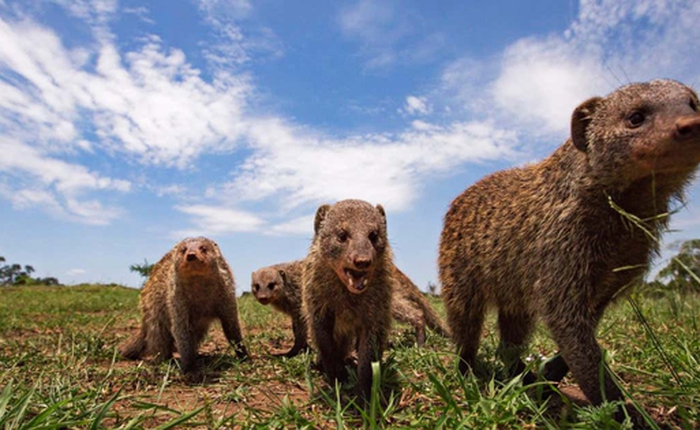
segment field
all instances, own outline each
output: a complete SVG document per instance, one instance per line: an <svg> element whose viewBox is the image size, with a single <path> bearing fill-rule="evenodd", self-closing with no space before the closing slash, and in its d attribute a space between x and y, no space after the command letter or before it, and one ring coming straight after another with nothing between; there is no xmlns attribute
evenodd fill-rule
<svg viewBox="0 0 700 430"><path fill-rule="evenodd" d="M581 404L574 380L565 379L561 395L546 402L538 401L535 386L523 387L519 380L503 380L501 364L493 357L497 341L493 319L488 323L480 351L479 377L457 375L451 342L430 333L425 347L417 347L411 327L395 325L383 366L376 373L384 398L374 397L370 408L361 411L350 400L352 383L338 389L329 385L312 366L315 354L306 354L290 359L271 357L271 352L282 352L292 345L290 320L257 302L248 294L238 300L245 337L252 359L242 362L236 360L216 324L200 349L199 365L203 367L205 378L201 384L188 384L180 375L176 360L156 366L148 363L119 360L115 347L135 332L139 324L138 291L118 286L85 285L73 287L0 287L0 428L361 428L617 428L610 418L613 404L595 408ZM599 328L599 338L607 353L608 362L635 404L644 409L663 428L700 428L700 297L666 293L655 298L635 297L634 302L623 299L609 310ZM550 356L556 349L542 328L531 346L533 368L539 365L543 356ZM440 313L443 309L439 298L430 298Z"/></svg>

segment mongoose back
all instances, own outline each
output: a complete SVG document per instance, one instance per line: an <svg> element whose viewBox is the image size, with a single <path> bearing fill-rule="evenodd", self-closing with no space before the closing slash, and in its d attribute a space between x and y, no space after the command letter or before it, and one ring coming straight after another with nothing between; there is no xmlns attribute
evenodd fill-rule
<svg viewBox="0 0 700 430"><path fill-rule="evenodd" d="M251 289L256 299L263 305L270 304L276 309L292 318L292 326L294 337L294 345L289 351L281 355L288 357L293 357L308 349L308 345L306 321L302 313L301 283L303 264L302 260L301 260L264 267L253 272L251 276Z"/></svg>
<svg viewBox="0 0 700 430"><path fill-rule="evenodd" d="M604 400L619 400L623 397L606 370L601 381L602 352L595 338L595 330L607 305L624 289L640 279L657 251L657 240L667 224L666 214L672 200L681 198L683 189L693 177L700 158L700 118L697 95L688 87L669 79L626 85L603 98L597 97L585 101L574 110L571 121L571 137L549 157L538 163L495 173L477 182L454 200L445 216L439 251L439 271L448 323L461 358L460 370L465 371L475 363L486 308L497 307L500 336L499 353L506 363L522 369L518 357L526 346L538 315L546 323L561 352L557 380L570 369L589 400L597 406ZM639 219L646 232L623 216L622 211Z"/></svg>
<svg viewBox="0 0 700 430"><path fill-rule="evenodd" d="M391 322L392 280L392 253L387 239L386 216L381 205L373 206L361 200L344 200L332 205L324 205L318 208L314 222L315 236L306 259L303 274L303 304L312 341L317 350L321 368L331 381L336 380L343 382L348 378L344 360L356 345L358 357L358 393L360 398L368 400L371 389L372 377L371 362L380 360L385 347Z"/></svg>
<svg viewBox="0 0 700 430"><path fill-rule="evenodd" d="M197 349L207 332L211 322L216 319L220 320L224 333L240 358L247 356L247 352L242 342L233 275L218 246L214 241L203 237L187 238L180 242L155 265L140 295L140 307L142 315L142 323L139 333L130 341L119 348L125 358L136 359L152 355L157 362L171 358L175 350L179 352L183 374L193 372L197 353Z"/></svg>
<svg viewBox="0 0 700 430"><path fill-rule="evenodd" d="M407 323L413 326L416 330L417 344L422 346L425 342L425 330L426 326L438 334L444 337L449 337L449 332L441 319L434 310L428 301L420 290L398 267L394 266L393 272L394 286L393 291L392 316L395 320Z"/></svg>

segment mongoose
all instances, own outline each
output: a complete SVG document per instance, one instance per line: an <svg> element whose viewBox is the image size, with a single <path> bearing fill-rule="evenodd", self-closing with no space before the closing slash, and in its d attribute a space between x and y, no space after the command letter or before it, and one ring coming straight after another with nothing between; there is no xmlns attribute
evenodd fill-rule
<svg viewBox="0 0 700 430"><path fill-rule="evenodd" d="M315 236L306 259L303 274L303 304L312 341L317 350L321 369L331 381L336 380L343 382L347 379L345 360L353 348L357 347L358 396L367 401L371 390L372 377L371 362L381 360L391 323L392 279L392 254L387 237L387 227L385 211L380 204L375 207L362 200L344 200L332 205L322 205L317 210L314 224Z"/></svg>
<svg viewBox="0 0 700 430"><path fill-rule="evenodd" d="M500 338L499 354L517 370L523 368L518 357L526 347L537 317L544 319L561 352L555 379L561 379L570 368L584 394L594 405L623 398L606 369L601 379L602 352L595 338L595 330L607 305L623 290L641 279L658 248L658 240L668 221L667 215L671 201L682 198L683 188L692 180L700 158L700 117L696 92L671 79L625 85L605 97L594 97L584 102L572 112L570 138L549 157L538 163L494 173L475 183L454 200L445 216L439 251L439 271L448 324L461 358L459 369L464 372L475 363L485 312L489 306L497 307Z"/></svg>
<svg viewBox="0 0 700 430"><path fill-rule="evenodd" d="M251 276L251 289L256 299L263 305L271 304L276 309L292 317L292 327L294 335L294 345L289 351L283 354L277 354L287 357L293 357L308 349L307 331L306 322L303 316L302 311L301 283L303 264L302 259L296 261L264 267L253 272Z"/></svg>
<svg viewBox="0 0 700 430"><path fill-rule="evenodd" d="M213 320L219 319L227 339L234 347L238 358L247 357L247 351L242 342L233 275L218 246L214 241L203 237L187 238L180 242L155 265L140 295L140 307L142 315L142 323L139 333L130 341L120 347L121 355L132 360L148 356L153 356L157 362L171 358L175 350L179 351L182 373L193 373L198 347Z"/></svg>
<svg viewBox="0 0 700 430"><path fill-rule="evenodd" d="M449 332L440 318L433 309L428 301L420 290L398 267L394 266L392 279L395 279L393 291L392 316L395 320L407 323L413 326L416 331L418 345L423 345L425 342L425 328L426 326L438 334L444 337L449 337Z"/></svg>

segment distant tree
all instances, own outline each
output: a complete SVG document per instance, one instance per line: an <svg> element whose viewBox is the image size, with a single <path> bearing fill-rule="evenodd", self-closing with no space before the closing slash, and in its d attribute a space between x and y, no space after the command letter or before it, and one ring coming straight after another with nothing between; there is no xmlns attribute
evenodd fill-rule
<svg viewBox="0 0 700 430"><path fill-rule="evenodd" d="M437 295L438 293L438 285L432 282L428 282L428 284L427 286L429 294L433 295Z"/></svg>
<svg viewBox="0 0 700 430"><path fill-rule="evenodd" d="M0 285L35 285L39 284L44 285L58 285L59 283L57 279L52 277L46 278L34 278L30 275L36 271L31 265L8 264L0 266ZM7 261L4 257L0 256L0 263Z"/></svg>
<svg viewBox="0 0 700 430"><path fill-rule="evenodd" d="M144 279L143 282L145 282L149 277L154 266L154 264L149 264L145 258L143 264L133 264L129 267L130 271L139 273Z"/></svg>
<svg viewBox="0 0 700 430"><path fill-rule="evenodd" d="M657 280L662 282L669 288L676 290L690 292L700 292L700 239L692 239L681 243L679 247L679 252L669 261L668 265L661 270L657 276Z"/></svg>
<svg viewBox="0 0 700 430"><path fill-rule="evenodd" d="M60 285L60 283L57 278L53 277L47 277L45 278L37 278L36 280L38 284L43 285Z"/></svg>

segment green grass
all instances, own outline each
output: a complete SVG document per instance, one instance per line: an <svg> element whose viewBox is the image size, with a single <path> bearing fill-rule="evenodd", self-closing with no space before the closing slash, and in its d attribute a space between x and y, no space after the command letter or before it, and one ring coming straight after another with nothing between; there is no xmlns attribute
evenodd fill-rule
<svg viewBox="0 0 700 430"><path fill-rule="evenodd" d="M611 420L616 404L595 408L572 404L567 397L551 399L547 404L537 400L534 386L524 387L519 380L502 380L502 365L494 357L498 339L493 318L488 321L479 356L481 369L478 376L457 374L452 343L431 333L424 348L415 347L415 336L407 326L396 326L382 364L374 367L375 384L368 408L358 407L352 399L353 381L341 387L329 385L312 366L316 356L312 353L289 359L270 357L271 350L279 352L292 346L290 323L284 316L258 304L249 294L239 299L240 315L252 360L238 362L216 325L202 346L203 357L199 360L206 376L202 384L189 385L180 375L176 360L157 365L118 359L115 348L138 328L138 291L122 287L85 285L74 287L0 287L0 429L58 428L394 428L625 428ZM634 303L624 299L609 309L599 328L599 339L606 351L610 368L621 378L624 391L663 427L695 429L700 419L700 297L668 293L654 298L634 297ZM543 329L539 330L531 346L533 369L540 365L542 356L549 356L557 349ZM434 297L433 304L442 314L442 303Z"/></svg>

